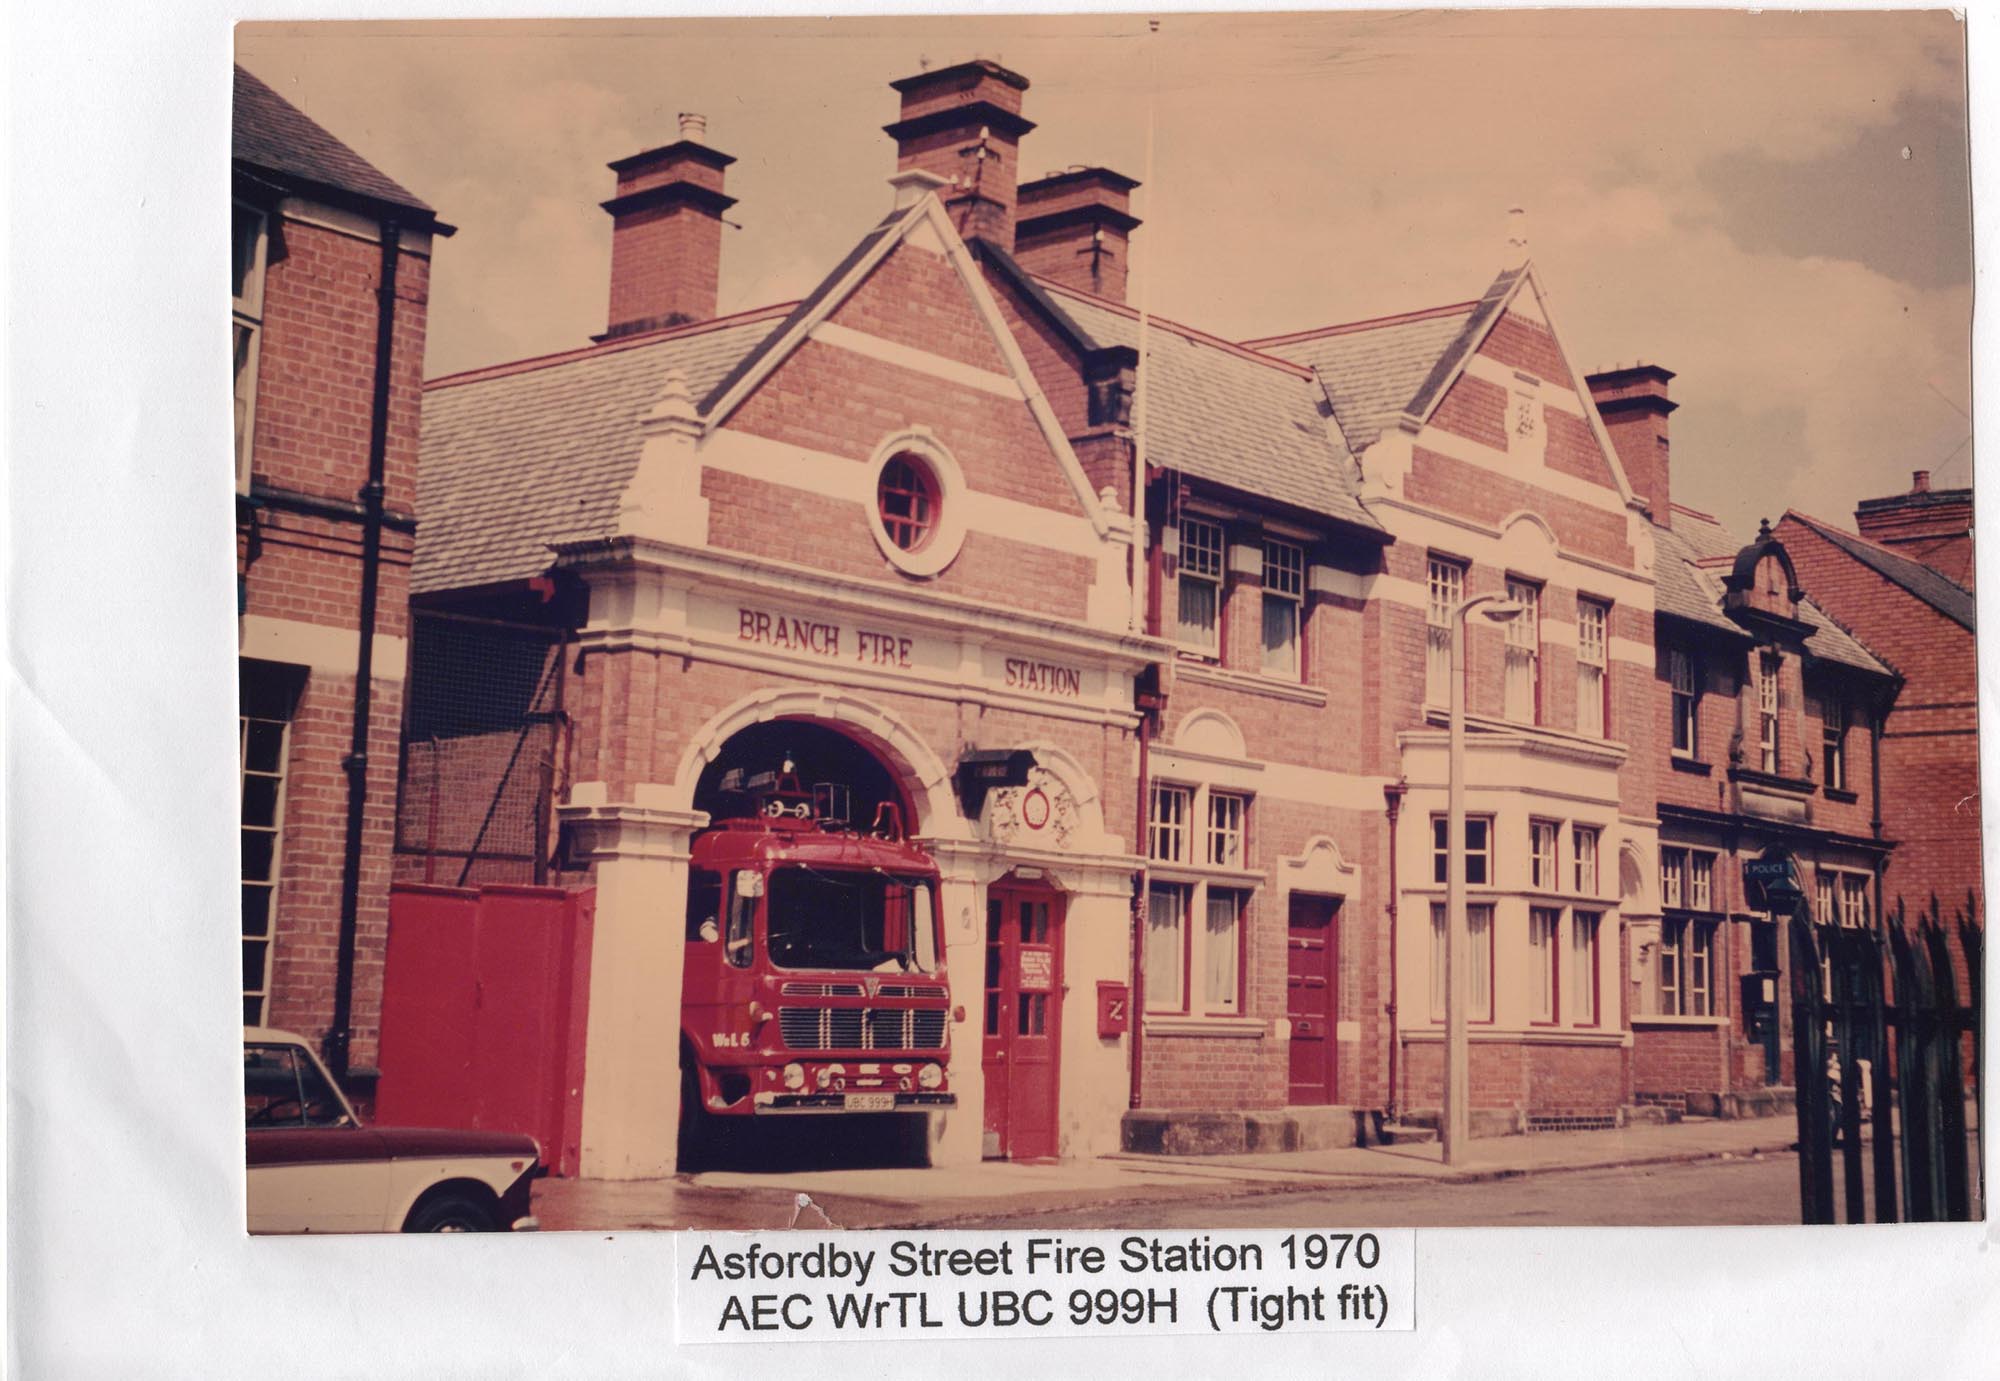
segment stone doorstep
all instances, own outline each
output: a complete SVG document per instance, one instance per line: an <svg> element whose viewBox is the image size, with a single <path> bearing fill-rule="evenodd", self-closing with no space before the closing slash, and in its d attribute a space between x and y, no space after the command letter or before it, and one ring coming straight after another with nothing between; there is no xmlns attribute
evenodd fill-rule
<svg viewBox="0 0 2000 1381"><path fill-rule="evenodd" d="M1368 1114L1351 1107L1335 1105L1273 1109L1221 1111L1155 1109L1132 1110L1124 1115L1121 1128L1121 1150L1131 1153L1172 1156L1201 1156L1322 1150L1352 1147L1358 1143L1358 1122Z"/></svg>

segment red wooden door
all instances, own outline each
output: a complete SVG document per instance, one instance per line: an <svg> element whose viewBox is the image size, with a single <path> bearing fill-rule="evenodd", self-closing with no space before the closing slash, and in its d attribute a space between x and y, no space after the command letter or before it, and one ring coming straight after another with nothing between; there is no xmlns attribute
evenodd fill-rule
<svg viewBox="0 0 2000 1381"><path fill-rule="evenodd" d="M1288 924L1288 1017L1291 1024L1289 1102L1294 1105L1322 1105L1336 1102L1337 944L1338 898L1297 893L1290 896Z"/></svg>
<svg viewBox="0 0 2000 1381"><path fill-rule="evenodd" d="M1057 1114L1059 1091L1062 897L1049 889L1000 884L989 891L985 976L982 1065L985 1081L985 1147L987 1155L1015 1159L1050 1158L1058 1153Z"/></svg>

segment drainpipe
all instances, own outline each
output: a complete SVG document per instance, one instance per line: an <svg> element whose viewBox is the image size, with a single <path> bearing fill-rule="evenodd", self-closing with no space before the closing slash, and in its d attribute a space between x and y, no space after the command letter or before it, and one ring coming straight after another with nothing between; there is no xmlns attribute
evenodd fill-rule
<svg viewBox="0 0 2000 1381"><path fill-rule="evenodd" d="M1885 707L1879 700L1871 709L1870 725L1871 830L1873 839L1880 840L1883 834L1883 821L1881 809L1881 765L1880 761L1882 730ZM1878 854L1874 864L1875 916L1879 919L1885 919L1883 875L1888 861L1886 855Z"/></svg>
<svg viewBox="0 0 2000 1381"><path fill-rule="evenodd" d="M1384 785L1388 831L1388 899L1386 909L1389 926L1389 991L1385 1009L1389 1024L1387 1064L1388 1082L1387 1110L1390 1121L1400 1121L1399 1052L1400 1039L1397 998L1399 991L1398 968L1399 942L1397 860L1398 823L1406 785L1400 782Z"/></svg>
<svg viewBox="0 0 2000 1381"><path fill-rule="evenodd" d="M1136 1111L1142 1104L1142 1076L1143 1016L1145 1000L1143 954L1148 906L1148 871L1143 861L1148 854L1150 744L1153 718L1158 695L1142 690L1136 698L1140 711L1138 730L1139 753L1136 825L1141 865L1134 875L1132 978L1129 1010L1131 1063L1129 1106Z"/></svg>
<svg viewBox="0 0 2000 1381"><path fill-rule="evenodd" d="M347 778L347 806L332 1021L322 1046L334 1079L344 1084L349 1073L353 990L372 695L372 655L381 559L385 466L400 230L396 219L381 221L381 250L367 480L359 494L364 510L359 629L350 751L341 762Z"/></svg>

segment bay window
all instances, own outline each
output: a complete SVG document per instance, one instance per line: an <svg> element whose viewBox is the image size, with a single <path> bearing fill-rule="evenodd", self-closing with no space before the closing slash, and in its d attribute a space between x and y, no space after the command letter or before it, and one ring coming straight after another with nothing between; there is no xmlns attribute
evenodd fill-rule
<svg viewBox="0 0 2000 1381"><path fill-rule="evenodd" d="M1558 969L1557 939L1561 924L1562 911L1556 908L1533 907L1529 913L1530 989L1530 1018L1534 1022L1549 1023L1556 1021Z"/></svg>
<svg viewBox="0 0 2000 1381"><path fill-rule="evenodd" d="M1598 1022L1597 999L1597 984L1599 912L1573 911L1571 919L1566 1010L1571 1023L1581 1025L1594 1025Z"/></svg>
<svg viewBox="0 0 2000 1381"><path fill-rule="evenodd" d="M1489 904L1472 904L1467 907L1469 966L1467 1020L1489 1022L1493 1020L1493 907ZM1432 1020L1443 1021L1446 1017L1445 957L1447 941L1446 906L1433 902L1431 909L1432 946L1430 976Z"/></svg>
<svg viewBox="0 0 2000 1381"><path fill-rule="evenodd" d="M1465 817L1465 879L1468 886L1489 886L1492 878L1492 816L1470 816ZM1434 881L1440 884L1447 883L1448 854L1447 845L1447 816L1435 815L1432 821L1433 833Z"/></svg>
<svg viewBox="0 0 2000 1381"><path fill-rule="evenodd" d="M1597 828L1579 825L1573 829L1573 847L1575 862L1574 891L1587 896L1596 896L1599 891L1598 847L1600 832Z"/></svg>
<svg viewBox="0 0 2000 1381"><path fill-rule="evenodd" d="M1535 819L1530 821L1531 843L1531 871L1530 884L1533 889L1551 891L1559 889L1558 856L1559 822Z"/></svg>

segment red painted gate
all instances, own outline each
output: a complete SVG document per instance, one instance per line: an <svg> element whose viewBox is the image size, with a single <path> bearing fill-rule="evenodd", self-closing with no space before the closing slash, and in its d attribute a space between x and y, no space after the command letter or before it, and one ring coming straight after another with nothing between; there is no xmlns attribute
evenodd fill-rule
<svg viewBox="0 0 2000 1381"><path fill-rule="evenodd" d="M1292 1105L1324 1105L1336 1102L1337 1039L1337 928L1338 898L1294 892L1290 895L1288 926L1288 1017L1291 1023L1289 1101Z"/></svg>
<svg viewBox="0 0 2000 1381"><path fill-rule="evenodd" d="M1026 1160L1055 1157L1059 1150L1057 1123L1060 1055L1062 896L1050 888L1002 882L989 891L984 1003L985 1017L982 1063L985 1085L985 1147L987 1156Z"/></svg>
<svg viewBox="0 0 2000 1381"><path fill-rule="evenodd" d="M449 887L408 884L392 888L385 969L376 1119L385 1124L514 1131L535 1136L545 1161L557 1175L574 1175L578 1163L593 892L526 886Z"/></svg>

